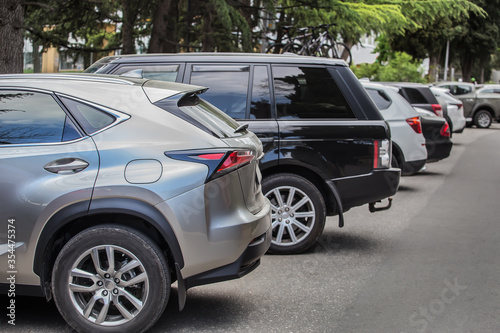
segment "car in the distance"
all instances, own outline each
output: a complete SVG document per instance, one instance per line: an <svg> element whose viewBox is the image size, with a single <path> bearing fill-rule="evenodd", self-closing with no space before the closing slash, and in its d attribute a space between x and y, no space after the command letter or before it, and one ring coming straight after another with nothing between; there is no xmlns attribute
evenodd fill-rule
<svg viewBox="0 0 500 333"><path fill-rule="evenodd" d="M445 116L444 111L442 107L439 103L429 87L423 84L418 83L404 82L383 82L383 84L391 86L398 88L398 92L414 107L416 107L427 110L434 113L438 116L443 117Z"/></svg>
<svg viewBox="0 0 500 333"><path fill-rule="evenodd" d="M499 122L500 118L500 85L492 85L488 84L478 87L473 84L467 83L453 83L443 82L441 83L437 83L436 86L450 89L450 92L463 102L464 114L468 125L475 125L479 128L488 128L494 120ZM458 89L458 87L464 87L464 89Z"/></svg>
<svg viewBox="0 0 500 333"><path fill-rule="evenodd" d="M364 87L380 111L382 115L390 127L393 144L392 155L392 165L401 169L403 175L411 175L416 173L424 167L427 157L426 141L422 133L422 127L419 113L399 94L397 88L389 86L373 83L362 82Z"/></svg>
<svg viewBox="0 0 500 333"><path fill-rule="evenodd" d="M464 116L464 112L463 105L462 101L456 98L450 93L448 89L439 87L431 86L430 88L433 93L445 111L445 117L451 129L452 133L462 133L466 126L466 120Z"/></svg>
<svg viewBox="0 0 500 333"><path fill-rule="evenodd" d="M263 196L258 160L262 155L262 145L256 136L229 117L198 97L207 88L166 82L86 75L2 75L0 79L0 227L0 266L7 269L0 270L1 292L9 291L9 271L15 271L15 294L44 295L49 300L53 298L62 316L76 331L95 332L143 332L152 326L162 314L170 297L171 284L176 281L179 307L184 308L187 290L195 286L241 277L257 268L271 241L271 203Z"/></svg>
<svg viewBox="0 0 500 333"><path fill-rule="evenodd" d="M443 117L436 116L434 113L424 109L418 108L414 108L420 115L423 133L426 140L426 146L428 154L427 162L435 162L449 157L453 146L449 125Z"/></svg>

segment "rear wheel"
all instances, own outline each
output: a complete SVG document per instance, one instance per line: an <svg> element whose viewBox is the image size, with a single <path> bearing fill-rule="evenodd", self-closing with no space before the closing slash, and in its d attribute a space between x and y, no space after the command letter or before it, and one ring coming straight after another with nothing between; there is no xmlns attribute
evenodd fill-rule
<svg viewBox="0 0 500 333"><path fill-rule="evenodd" d="M269 252L279 254L294 254L302 252L312 246L321 234L324 228L326 216L326 209L324 200L320 192L315 185L305 178L293 174L281 173L264 178L262 186L266 197L270 200L272 209L272 241Z"/></svg>
<svg viewBox="0 0 500 333"><path fill-rule="evenodd" d="M491 113L485 110L479 110L474 116L474 124L479 128L488 128L491 124L493 120Z"/></svg>
<svg viewBox="0 0 500 333"><path fill-rule="evenodd" d="M343 43L337 43L339 42L335 43L333 47L337 56L335 57L337 58L345 60L348 65L351 66L352 62L352 57L351 52L349 47Z"/></svg>
<svg viewBox="0 0 500 333"><path fill-rule="evenodd" d="M301 50L301 45L293 43L287 43L283 48L281 53L289 53L300 54Z"/></svg>
<svg viewBox="0 0 500 333"><path fill-rule="evenodd" d="M60 252L53 267L52 286L55 302L64 319L78 332L144 332L156 322L163 312L168 301L171 281L165 256L152 240L137 231L117 226L100 226L83 231L71 239Z"/></svg>

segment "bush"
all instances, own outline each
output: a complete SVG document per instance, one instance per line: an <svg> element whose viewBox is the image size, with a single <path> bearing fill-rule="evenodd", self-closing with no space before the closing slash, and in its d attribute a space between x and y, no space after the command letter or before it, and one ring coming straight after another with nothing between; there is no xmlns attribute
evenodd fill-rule
<svg viewBox="0 0 500 333"><path fill-rule="evenodd" d="M353 66L352 69L355 74L358 78L368 78L372 81L397 82L412 82L425 83L426 81L423 77L423 70L421 67L419 62L414 60L409 54L402 52L396 52L385 65L377 63L371 64L362 64L357 66Z"/></svg>

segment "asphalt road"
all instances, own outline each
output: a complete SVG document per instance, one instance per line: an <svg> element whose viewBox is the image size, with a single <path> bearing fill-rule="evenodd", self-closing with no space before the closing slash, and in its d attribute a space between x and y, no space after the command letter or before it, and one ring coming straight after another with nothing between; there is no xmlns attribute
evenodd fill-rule
<svg viewBox="0 0 500 333"><path fill-rule="evenodd" d="M177 299L175 287L167 310L150 332L431 332L500 332L500 206L500 124L494 124L489 130L466 129L464 133L454 135L454 148L450 157L440 162L429 164L426 171L415 176L403 178L392 208L388 211L370 214L366 206L350 210L345 216L346 225L342 230L336 227L337 217L330 218L318 245L308 253L292 256L264 256L260 268L242 279L189 289L187 304L183 312L179 312L176 307ZM53 304L37 298L16 297L16 326L7 325L5 315L1 315L0 332L71 332ZM6 312L4 297L0 313Z"/></svg>

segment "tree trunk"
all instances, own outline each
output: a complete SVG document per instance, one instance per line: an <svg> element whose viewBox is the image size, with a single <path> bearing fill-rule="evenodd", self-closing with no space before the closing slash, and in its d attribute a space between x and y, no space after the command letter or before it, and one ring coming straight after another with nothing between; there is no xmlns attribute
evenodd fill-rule
<svg viewBox="0 0 500 333"><path fill-rule="evenodd" d="M205 12L203 16L203 25L202 48L202 52L211 52L215 51L215 40L213 34L214 33L213 28L213 21L215 14L215 10L210 2L207 2L205 8Z"/></svg>
<svg viewBox="0 0 500 333"><path fill-rule="evenodd" d="M177 38L177 30L176 28L178 20L178 7L180 0L159 0L153 17L153 25L151 37L148 49L148 53L173 53L177 52L177 47L178 43Z"/></svg>
<svg viewBox="0 0 500 333"><path fill-rule="evenodd" d="M123 46L122 53L125 54L136 54L135 45L135 40L133 35L134 27L135 22L138 14L137 5L136 1L122 0L123 18L122 31L121 29Z"/></svg>
<svg viewBox="0 0 500 333"><path fill-rule="evenodd" d="M460 57L461 68L462 72L462 78L464 82L470 82L472 69L473 61L472 56L467 52L463 52Z"/></svg>
<svg viewBox="0 0 500 333"><path fill-rule="evenodd" d="M430 55L429 58L429 81L432 82L438 81L438 68L439 58L435 55Z"/></svg>
<svg viewBox="0 0 500 333"><path fill-rule="evenodd" d="M24 42L23 37L24 9L20 0L0 0L0 73L23 73L23 50Z"/></svg>
<svg viewBox="0 0 500 333"><path fill-rule="evenodd" d="M33 41L33 46L32 44L33 50L32 56L33 62L33 72L36 73L41 73L41 65L40 56L39 47L38 43Z"/></svg>

